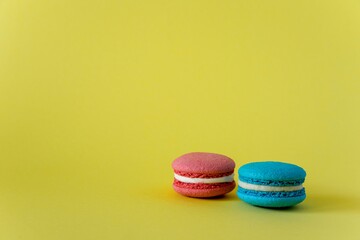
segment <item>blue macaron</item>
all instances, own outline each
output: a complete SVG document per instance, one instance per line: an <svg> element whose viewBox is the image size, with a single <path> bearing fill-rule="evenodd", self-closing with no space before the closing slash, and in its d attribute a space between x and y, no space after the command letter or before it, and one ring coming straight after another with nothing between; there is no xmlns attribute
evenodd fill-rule
<svg viewBox="0 0 360 240"><path fill-rule="evenodd" d="M302 185L305 179L306 173L304 169L293 164L271 161L266 161L264 162L254 162L246 164L240 167L238 172L239 176L239 184L237 194L240 199L250 204L258 206L275 208L288 207L298 204L305 200L306 196L305 189Z"/></svg>

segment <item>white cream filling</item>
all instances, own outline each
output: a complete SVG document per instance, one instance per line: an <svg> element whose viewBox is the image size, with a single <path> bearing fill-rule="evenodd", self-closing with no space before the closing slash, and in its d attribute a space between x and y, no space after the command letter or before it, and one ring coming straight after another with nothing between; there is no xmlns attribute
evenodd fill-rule
<svg viewBox="0 0 360 240"><path fill-rule="evenodd" d="M191 178L182 176L175 173L174 174L174 178L178 180L185 183L217 183L232 182L233 180L234 174L230 174L232 175L216 178Z"/></svg>
<svg viewBox="0 0 360 240"><path fill-rule="evenodd" d="M295 191L300 190L304 187L302 185L292 186L269 186L252 184L244 182L240 181L238 183L240 187L248 190L263 191L277 192L284 191Z"/></svg>

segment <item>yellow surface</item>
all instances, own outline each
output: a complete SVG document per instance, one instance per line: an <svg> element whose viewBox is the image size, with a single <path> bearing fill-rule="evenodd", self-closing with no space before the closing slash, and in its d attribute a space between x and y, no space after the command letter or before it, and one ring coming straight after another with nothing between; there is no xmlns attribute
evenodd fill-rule
<svg viewBox="0 0 360 240"><path fill-rule="evenodd" d="M332 1L182 1L96 1L0 0L0 240L175 239L360 239L360 177L360 3L356 0ZM273 159L299 164L307 170L307 201L293 209L278 211L253 207L238 200L234 191L225 198L208 200L190 199L176 194L172 189L172 160L181 154L192 151L207 151L225 154L235 159L237 167L250 161Z"/></svg>

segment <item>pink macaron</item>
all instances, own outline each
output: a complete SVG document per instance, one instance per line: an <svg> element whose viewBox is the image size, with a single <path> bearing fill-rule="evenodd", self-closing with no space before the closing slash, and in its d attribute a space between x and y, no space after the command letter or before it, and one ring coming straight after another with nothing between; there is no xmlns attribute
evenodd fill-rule
<svg viewBox="0 0 360 240"><path fill-rule="evenodd" d="M205 198L223 195L232 191L235 187L234 174L235 162L230 158L220 154L200 152L195 152L191 153L188 153L179 157L173 161L172 166L174 170L174 178L173 187L175 191L183 195L190 197Z"/></svg>

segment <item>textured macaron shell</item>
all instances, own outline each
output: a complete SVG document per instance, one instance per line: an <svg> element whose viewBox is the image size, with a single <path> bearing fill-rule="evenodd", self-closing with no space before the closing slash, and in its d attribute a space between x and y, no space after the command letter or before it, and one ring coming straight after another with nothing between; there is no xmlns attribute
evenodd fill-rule
<svg viewBox="0 0 360 240"><path fill-rule="evenodd" d="M268 161L264 162L255 162L246 164L239 168L239 180L245 184L239 184L237 194L240 199L250 204L265 207L275 207L273 208L289 207L298 204L305 200L306 196L305 190L302 186L306 176L305 170L298 166L293 164L273 161ZM274 189L274 187L279 190L274 191L272 190L256 190L256 185L263 187L257 189ZM286 191L286 188L296 187L296 186L300 187L295 190ZM246 184L250 184L249 186L253 185L254 189L248 188Z"/></svg>
<svg viewBox="0 0 360 240"><path fill-rule="evenodd" d="M235 181L229 183L215 184L193 184L193 186L191 186L179 185L174 182L173 187L175 191L185 196L192 197L202 198L206 198L218 196L223 195L232 191L236 186L236 185Z"/></svg>
<svg viewBox="0 0 360 240"><path fill-rule="evenodd" d="M182 176L192 178L217 178L231 175L234 172L218 173L212 173L214 174L206 173L191 173L185 172L174 170L174 174L175 173Z"/></svg>
<svg viewBox="0 0 360 240"><path fill-rule="evenodd" d="M246 164L239 168L239 176L245 178L249 179L266 180L278 181L295 180L301 180L305 179L306 173L304 169L298 166L293 164L280 162L270 161L264 162L255 162Z"/></svg>
<svg viewBox="0 0 360 240"><path fill-rule="evenodd" d="M173 184L173 187L175 191L183 195L190 197L205 198L223 195L231 191L236 187L236 183L232 179L235 166L235 162L230 158L221 154L198 152L193 152L181 156L174 160L172 166L174 170L175 176ZM218 178L230 176L230 182L219 182L205 183L205 181ZM204 182L200 182L192 183L191 181L185 182L176 175L191 179L204 179Z"/></svg>
<svg viewBox="0 0 360 240"><path fill-rule="evenodd" d="M226 156L219 154L199 152L194 152L192 153L184 154L173 161L172 165L173 169L177 171L189 173L204 174L213 174L233 172L235 167L235 162L230 158Z"/></svg>
<svg viewBox="0 0 360 240"><path fill-rule="evenodd" d="M265 207L280 208L293 206L300 203L305 200L306 196L305 194L299 195L300 196L288 197L274 197L270 194L266 196L262 195L253 195L245 194L239 191L238 190L237 194L239 198L245 202L246 202L253 205Z"/></svg>

